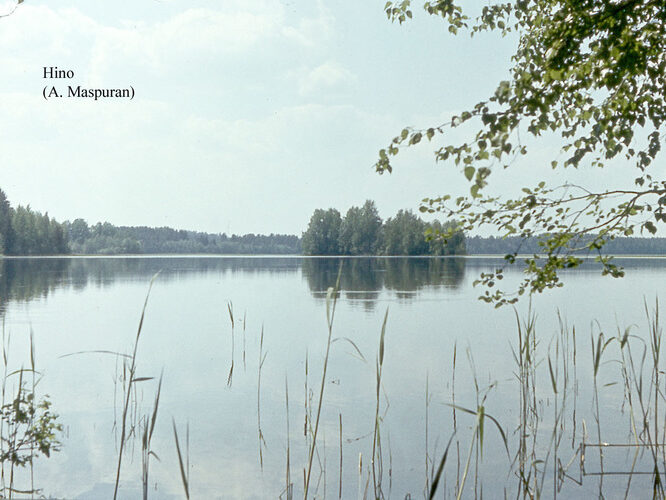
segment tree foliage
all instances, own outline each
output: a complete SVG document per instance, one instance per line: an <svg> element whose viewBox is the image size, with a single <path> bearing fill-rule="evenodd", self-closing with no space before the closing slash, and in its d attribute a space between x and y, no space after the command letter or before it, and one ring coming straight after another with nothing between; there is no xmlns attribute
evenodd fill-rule
<svg viewBox="0 0 666 500"><path fill-rule="evenodd" d="M302 238L302 246L304 254L313 255L340 255L340 244L339 242L342 219L339 211L330 207L328 210L316 209L310 219L308 227Z"/></svg>
<svg viewBox="0 0 666 500"><path fill-rule="evenodd" d="M4 254L7 250L12 247L13 243L12 212L10 204L4 192L0 188L0 254Z"/></svg>
<svg viewBox="0 0 666 500"><path fill-rule="evenodd" d="M462 255L468 253L467 242L467 238L464 232L460 229L455 221L449 220L442 224L439 219L427 224L425 234L429 247L429 253L432 255L446 256L447 255Z"/></svg>
<svg viewBox="0 0 666 500"><path fill-rule="evenodd" d="M387 219L384 225L384 253L388 255L423 255L428 253L428 243L425 238L426 224L414 214L410 211L400 210L394 217Z"/></svg>
<svg viewBox="0 0 666 500"><path fill-rule="evenodd" d="M347 255L372 255L378 252L381 241L382 221L373 200L367 200L362 207L351 207L348 211L341 223L339 238L340 253Z"/></svg>
<svg viewBox="0 0 666 500"><path fill-rule="evenodd" d="M527 274L516 293L534 292L561 285L557 270L581 264L580 252L595 254L603 273L618 277L623 273L604 252L604 244L618 236L628 236L636 232L654 234L666 219L666 179L652 167L661 147L666 116L666 3L662 0L519 0L487 5L476 19L471 19L454 0L426 1L424 8L429 14L442 17L454 35L462 29L470 32L495 31L503 36L512 31L519 39L508 80L500 81L493 95L445 123L422 129L405 128L379 155L376 170L392 172L391 158L403 148L427 140L441 142L435 150L435 160L454 163L470 182L470 195L453 200L447 194L423 200L421 211L440 212L456 217L466 231L489 224L503 236L539 237L540 253L527 260ZM487 194L490 175L507 167L518 157L529 154L530 148L520 137L560 136L561 154L542 168L603 167L617 161L635 168L635 185L596 190L570 184L525 186L521 193L511 198ZM385 10L389 18L401 23L412 17L409 0L386 3ZM464 142L451 143L446 140L446 130L467 123L477 131ZM486 290L485 300L501 305L518 299L513 293ZM490 288L496 277L491 275L481 281ZM505 256L508 263L516 261L516 251Z"/></svg>
<svg viewBox="0 0 666 500"><path fill-rule="evenodd" d="M72 252L79 254L102 254L107 255L126 254L300 254L300 239L294 235L279 234L261 235L254 234L236 235L217 234L175 229L168 227L139 227L116 226L106 222L89 225L82 219L77 219L72 222L64 222L68 233Z"/></svg>
<svg viewBox="0 0 666 500"><path fill-rule="evenodd" d="M5 253L12 255L49 255L69 253L66 234L62 225L49 217L48 213L42 214L33 210L29 207L18 206L12 213L12 240L10 245L5 249Z"/></svg>
<svg viewBox="0 0 666 500"><path fill-rule="evenodd" d="M401 210L393 217L383 223L373 200L367 200L362 207L351 207L342 220L339 212L334 209L325 210L318 209L313 213L307 230L303 235L303 254L310 255L456 255L465 254L465 234L458 230L454 222L448 221L443 224L439 221L425 222L410 211ZM447 240L430 236L451 232Z"/></svg>
<svg viewBox="0 0 666 500"><path fill-rule="evenodd" d="M18 206L16 209L12 208L4 192L0 188L0 255L36 255L61 254L69 252L66 235L63 226L54 219L50 218L48 213L44 214L34 211L29 207Z"/></svg>

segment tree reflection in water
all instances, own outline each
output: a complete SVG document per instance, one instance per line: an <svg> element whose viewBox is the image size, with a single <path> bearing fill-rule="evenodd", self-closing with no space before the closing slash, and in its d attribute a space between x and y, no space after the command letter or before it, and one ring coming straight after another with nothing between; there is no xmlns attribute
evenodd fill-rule
<svg viewBox="0 0 666 500"><path fill-rule="evenodd" d="M374 309L381 290L390 290L403 300L412 300L416 292L429 287L441 287L458 288L463 281L465 270L465 259L448 257L440 258L401 258L379 257L362 257L358 258L303 258L302 271L313 296L324 299L328 287L335 282L341 263L342 269L340 284L341 293L349 300L362 302L367 309Z"/></svg>

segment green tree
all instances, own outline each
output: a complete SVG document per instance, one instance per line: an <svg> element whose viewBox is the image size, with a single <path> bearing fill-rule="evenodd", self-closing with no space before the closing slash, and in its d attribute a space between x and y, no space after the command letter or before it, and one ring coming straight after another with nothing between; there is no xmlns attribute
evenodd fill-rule
<svg viewBox="0 0 666 500"><path fill-rule="evenodd" d="M90 229L86 221L80 218L73 221L69 226L69 234L70 240L76 243L81 244L88 238L90 237Z"/></svg>
<svg viewBox="0 0 666 500"><path fill-rule="evenodd" d="M538 237L541 254L528 259L526 277L515 292L487 289L483 298L498 305L515 302L520 294L561 286L557 271L581 264L580 252L595 254L603 274L619 277L624 274L603 251L605 243L619 236L628 236L637 231L654 234L666 219L666 182L662 173L655 175L653 164L661 148L666 112L666 3L662 0L518 0L486 5L477 19L470 19L454 0L427 1L424 6L427 13L444 18L453 34L465 29L472 34L488 30L504 35L514 32L519 40L508 79L499 82L493 95L445 123L419 129L406 128L379 154L376 170L392 172L391 158L403 148L427 139L443 141L435 151L435 160L454 163L471 184L469 196L451 200L447 193L424 200L421 210L456 217L464 230L473 230L483 225L492 225L501 236ZM529 154L532 147L521 141L521 136L558 136L562 146L559 156L539 166L539 158L534 158L535 168L555 168L587 166L603 167L616 160L635 167L635 184L595 190L569 184L525 186L513 198L489 193L490 174L504 171L515 158ZM386 3L387 16L402 23L412 16L409 0ZM446 139L446 129L464 125L475 130L466 141L452 143ZM498 277L487 273L480 281L490 288ZM508 264L515 262L516 250L505 257Z"/></svg>
<svg viewBox="0 0 666 500"><path fill-rule="evenodd" d="M58 223L54 218L49 221L49 243L50 253L55 254L65 254L70 252L65 229L63 224Z"/></svg>
<svg viewBox="0 0 666 500"><path fill-rule="evenodd" d="M0 188L0 254L4 254L9 252L13 244L13 230L11 222L12 218L12 210L9 202L4 192Z"/></svg>
<svg viewBox="0 0 666 500"><path fill-rule="evenodd" d="M303 252L307 255L336 255L340 254L339 241L340 228L342 220L338 210L331 208L327 210L316 209L311 217L308 227L302 238L302 242Z"/></svg>
<svg viewBox="0 0 666 500"><path fill-rule="evenodd" d="M382 219L380 217L374 201L370 200L366 200L361 210L360 230L363 237L358 239L361 241L357 244L358 253L364 255L371 255L376 253L381 244Z"/></svg>
<svg viewBox="0 0 666 500"><path fill-rule="evenodd" d="M383 253L387 255L423 255L429 253L429 246L425 238L425 234L426 224L410 210L401 210L392 218L390 218L385 222L383 232Z"/></svg>
<svg viewBox="0 0 666 500"><path fill-rule="evenodd" d="M362 236L359 230L361 222L361 207L352 206L348 210L341 224L339 238L339 244L341 253L345 255L358 255L358 239Z"/></svg>
<svg viewBox="0 0 666 500"><path fill-rule="evenodd" d="M367 200L362 207L351 207L346 214L341 226L340 233L340 248L343 254L350 255L375 255L381 246L381 241L382 221L373 200Z"/></svg>
<svg viewBox="0 0 666 500"><path fill-rule="evenodd" d="M11 212L11 244L6 250L6 254L17 255L40 255L69 253L67 238L63 226L52 219L48 215L33 211L29 206L19 206Z"/></svg>
<svg viewBox="0 0 666 500"><path fill-rule="evenodd" d="M50 219L47 212L46 214L34 214L35 221L36 237L35 248L33 249L33 253L44 255L52 252L51 249L51 242Z"/></svg>
<svg viewBox="0 0 666 500"><path fill-rule="evenodd" d="M11 254L18 255L30 255L34 247L35 233L34 220L32 216L32 212L29 207L24 207L19 205L13 212L12 223L12 227L15 235L14 242L11 248Z"/></svg>
<svg viewBox="0 0 666 500"><path fill-rule="evenodd" d="M467 253L466 240L464 232L458 229L456 223L452 221L448 221L443 224L437 220L427 224L427 228L425 232L428 243L428 248L429 254L441 256L452 255L463 255ZM446 239L441 236L446 234Z"/></svg>

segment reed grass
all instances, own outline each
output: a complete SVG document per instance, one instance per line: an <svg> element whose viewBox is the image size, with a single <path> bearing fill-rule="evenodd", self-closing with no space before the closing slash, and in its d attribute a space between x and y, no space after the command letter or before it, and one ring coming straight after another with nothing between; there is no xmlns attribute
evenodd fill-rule
<svg viewBox="0 0 666 500"><path fill-rule="evenodd" d="M138 346L143 326L147 306L151 290L154 283L159 274L159 272L152 277L144 302L137 331L132 355L130 359L125 400L121 417L121 431L119 448L117 465L113 499L116 500L118 493L121 471L123 453L126 442L127 432L127 421L130 405L131 392L134 387Z"/></svg>
<svg viewBox="0 0 666 500"><path fill-rule="evenodd" d="M372 460L371 458L372 469L373 489L375 498L379 499L384 497L381 487L382 465L381 446L380 423L379 409L380 407L380 395L385 349L385 335L389 309L387 307L384 317L381 329L378 355L376 362L376 402L374 420L373 440L372 449Z"/></svg>
<svg viewBox="0 0 666 500"><path fill-rule="evenodd" d="M617 473L607 469L607 452L611 447L632 446L623 492L624 498L636 498L646 492L635 485L640 454L645 451L651 462L651 496L664 499L664 469L666 462L666 432L662 337L658 302L651 309L646 303L647 336L636 335L633 325L610 336L597 324L590 335L589 365L580 365L576 328L569 328L558 311L559 328L548 340L537 333L537 317L530 307L524 319L515 311L517 337L511 347L514 363L511 384L517 415L500 418L491 406L489 397L502 382L481 383L471 350L466 350L471 372L470 390L461 391L457 376L458 350L454 343L450 367L450 392L445 397L449 402L434 399L431 375L425 376L425 424L424 497L479 498L489 496L485 476L489 433L494 434L499 445L493 452L491 467L498 467L497 455L502 454L502 467L506 467L507 484L501 486L503 496L528 499L567 497L571 490L560 493L571 481L581 485L584 478L595 478L598 497L604 497L609 475ZM364 361L365 357L352 339L332 336L341 276L339 272L335 286L327 289L326 304L327 337L320 383L315 394L310 384L310 352L305 351L304 404L296 406L296 413L303 411L303 432L307 455L303 469L303 498L326 496L328 488L343 499L343 416L337 411L337 431L328 447L323 417L331 347L337 340L344 340L355 349L353 355ZM388 307L382 321L374 373L374 402L365 416L368 430L358 462L357 498L390 498L393 481L393 457L388 430L384 429L381 403L384 377L390 368L385 362ZM131 398L137 398L137 383L153 377L136 377L138 347L153 276L143 307L132 354L123 357L126 385L120 424L120 440L114 497L118 490L124 451L134 430ZM143 495L146 499L151 458L158 458L151 445L160 401L162 379L160 375L151 414L139 418L141 434ZM611 418L603 404L614 385L621 391L623 411L628 420L630 443L622 443L617 436L609 436L605 422ZM34 391L37 384L35 350L31 334L30 369L9 373L7 367L8 338L3 329L4 377L1 394L5 405L7 379L15 375L18 379L18 399L23 398L25 389ZM264 328L262 324L258 347L257 400L257 430L260 468L264 470L266 442L262 428L262 376L267 353L264 349ZM289 383L285 373L286 455L283 496L290 500L294 497L294 451L290 435L290 406ZM185 498L190 498L189 425L184 449L173 418L174 440ZM582 410L590 410L592 439L584 419L580 419L578 398L579 372L591 387L591 400ZM231 323L232 347L231 366L227 380L229 387L233 375L236 319L231 301L227 306ZM446 422L433 421L433 402L448 404ZM431 446L433 428L449 438L444 449ZM7 487L3 465L3 491L13 492L14 472L10 467ZM388 443L388 493L385 493L384 464L386 453L381 450ZM598 458L599 473L585 469L585 459ZM0 442L0 452L17 444L16 438ZM243 314L243 363L245 367L245 318ZM338 482L329 468L338 464ZM6 430L6 424L0 421L0 435ZM338 460L328 460L338 451ZM31 471L31 489L36 492ZM578 465L581 477L574 477ZM32 375L32 385L25 380ZM349 430L349 417L344 415Z"/></svg>
<svg viewBox="0 0 666 500"><path fill-rule="evenodd" d="M430 373L425 375L425 424L424 497L430 499L438 495L457 499L489 496L484 489L484 463L489 432L495 434L506 457L507 484L502 486L503 496L527 499L567 497L561 490L571 482L581 485L586 477L596 477L599 497L604 496L604 480L607 476L605 450L624 443L604 442L604 413L602 402L615 383L609 376L611 367L619 366L622 394L631 433L631 445L636 448L630 457L623 497L632 498L640 450L648 451L652 461L652 497L664 498L663 476L666 459L666 423L662 406L665 402L661 329L658 305L651 309L645 304L645 312L648 322L648 334L645 340L628 327L609 338L599 325L590 336L590 367L580 367L576 327L569 328L558 311L559 330L546 342L537 332L537 317L530 307L524 319L515 311L517 338L511 349L515 366L514 376L517 416L507 424L489 406L489 397L497 388L499 382L490 380L487 385L481 384L471 349L467 349L473 390L461 392L457 378L457 344L453 345L450 375L450 402L446 403L452 412L452 428L432 420L433 391ZM320 381L315 394L310 384L310 354L306 349L304 366L303 433L307 454L303 472L303 498L325 497L329 488L343 499L343 412L337 412L338 481L327 484L330 446L327 451L325 431L322 427L331 345L341 339L353 347L355 358L366 361L355 342L347 337L333 338L333 327L340 288L339 272L335 285L327 290L326 301L327 336ZM372 437L366 454L370 459L364 468L363 453L359 453L357 498L384 499L385 495L383 440L389 439L389 497L393 480L393 459L388 432L382 430L381 404L386 354L388 308L383 317L375 366L373 431L361 439ZM283 492L278 496L291 500L295 494L292 473L294 455L290 435L290 401L288 380L285 373L286 455ZM257 428L260 469L264 468L266 442L262 428L262 373L267 354L264 349L264 329L263 324L260 335L257 381ZM580 418L578 397L579 373L590 374L594 443L590 438L585 421ZM173 430L185 497L190 497L189 467L182 450L174 419ZM434 427L450 435L443 450L430 447ZM598 455L599 473L585 470L586 450ZM230 301L228 307L232 331L232 361L228 379L232 376L236 318ZM150 428L152 434L159 399L160 381ZM243 320L243 363L245 367L245 314ZM135 381L133 363L129 363L128 380ZM470 426L460 423L468 416L473 418ZM493 467L497 467L497 447L493 452ZM575 470L580 466L580 477L576 479ZM472 399L474 405L463 402Z"/></svg>
<svg viewBox="0 0 666 500"><path fill-rule="evenodd" d="M163 376L163 372L159 379L152 414L143 418L142 450L142 484L143 500L148 500L149 469L150 461L151 456L159 460L158 455L152 450L152 439L157 419Z"/></svg>
<svg viewBox="0 0 666 500"><path fill-rule="evenodd" d="M286 416L286 437L287 439L286 454L285 488L284 493L287 500L292 500L293 496L293 485L291 477L291 457L290 434L289 404L289 398L288 379L285 373L285 394ZM279 498L283 498L281 494Z"/></svg>
<svg viewBox="0 0 666 500"><path fill-rule="evenodd" d="M235 351L235 324L233 310L233 305L231 301L227 302L227 307L230 319L231 325L231 362L229 371L227 379L227 387L231 387L233 378L234 363Z"/></svg>
<svg viewBox="0 0 666 500"><path fill-rule="evenodd" d="M343 434L342 413L339 413L339 473L339 481L338 498L342 498L343 473L343 440L342 436Z"/></svg>
<svg viewBox="0 0 666 500"><path fill-rule="evenodd" d="M176 449L178 458L181 481L184 489L185 497L189 500L190 498L189 462L189 423L188 425L187 436L186 459L184 460L180 445L176 424L175 419L172 419L172 424Z"/></svg>
<svg viewBox="0 0 666 500"><path fill-rule="evenodd" d="M246 371L246 323L247 325L246 318L246 311L244 311L242 323L243 326L242 331L243 346L242 357L244 371Z"/></svg>
<svg viewBox="0 0 666 500"><path fill-rule="evenodd" d="M263 472L263 448L266 444L261 425L261 377L263 365L266 359L267 353L263 353L264 332L264 328L262 324L260 339L260 345L259 354L258 371L257 394L257 427L258 433L259 455L260 466Z"/></svg>
<svg viewBox="0 0 666 500"><path fill-rule="evenodd" d="M342 271L342 265L340 265L336 282L335 287L329 287L327 291L326 302L326 311L328 331L328 336L323 368L317 409L314 427L307 466L307 472L305 476L304 499L307 500L309 489L312 469L312 465L317 443L317 437L326 382L326 377L332 337L333 324Z"/></svg>

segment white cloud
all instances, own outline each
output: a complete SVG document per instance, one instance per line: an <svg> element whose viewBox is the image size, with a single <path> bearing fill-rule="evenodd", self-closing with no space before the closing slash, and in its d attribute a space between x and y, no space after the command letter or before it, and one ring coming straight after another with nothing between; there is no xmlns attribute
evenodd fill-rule
<svg viewBox="0 0 666 500"><path fill-rule="evenodd" d="M296 26L284 26L282 29L282 35L288 39L293 40L306 47L315 48L323 42L333 36L334 28L334 19L331 13L321 2L317 2L318 11L317 16L301 18Z"/></svg>
<svg viewBox="0 0 666 500"><path fill-rule="evenodd" d="M100 80L119 67L128 66L163 72L189 61L200 62L244 54L254 50L277 53L285 44L313 45L327 32L330 20L321 8L317 16L310 18L302 16L288 22L282 4L277 0L262 0L251 2L224 2L217 8L191 7L163 21L153 22L125 20L115 26L102 24L74 8L61 8L24 4L11 17L4 20L0 34L0 45L4 48L0 57L3 73L20 75L28 65L39 68L45 64L62 66L73 59L86 60L86 71L92 81ZM79 67L79 74L85 69Z"/></svg>
<svg viewBox="0 0 666 500"><path fill-rule="evenodd" d="M353 83L357 78L354 74L339 63L334 61L328 61L311 70L301 77L299 84L299 90L302 96L322 91L327 91L339 87Z"/></svg>
<svg viewBox="0 0 666 500"><path fill-rule="evenodd" d="M185 11L161 23L134 28L106 28L102 30L94 48L92 58L93 75L103 75L111 60L128 62L162 70L179 64L185 59L203 59L241 53L252 49L262 42L275 37L279 32L280 16L267 12L257 13L245 11L220 11L198 8Z"/></svg>
<svg viewBox="0 0 666 500"><path fill-rule="evenodd" d="M348 68L363 69L337 50L328 37L336 37L331 16L321 5L309 4L302 10L292 10L277 0L257 2L226 2L218 8L202 8L190 2L185 10L137 21L88 16L86 11L25 4L0 31L0 68L6 69L11 58L14 73L0 83L0 148L3 152L2 187L14 203L27 203L60 219L86 218L90 221L105 220L121 224L169 225L213 231L233 230L242 232L301 231L314 207L330 204L344 208L372 197L391 214L423 195L421 163L432 169L432 154L404 155L411 165L390 176L377 177L372 168L378 149L404 125L392 110L373 110L353 92L368 81ZM95 102L70 99L43 101L41 71L45 64L76 71L76 85L108 87L134 85L138 95L134 101Z"/></svg>

